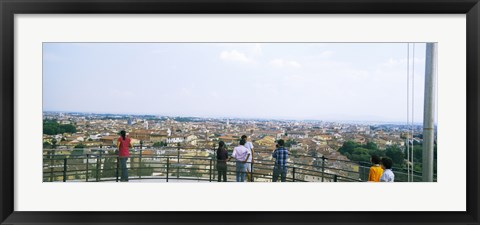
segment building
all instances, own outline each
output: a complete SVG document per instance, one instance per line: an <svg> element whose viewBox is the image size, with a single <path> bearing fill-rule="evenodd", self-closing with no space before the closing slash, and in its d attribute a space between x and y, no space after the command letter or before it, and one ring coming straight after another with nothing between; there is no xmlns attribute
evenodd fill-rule
<svg viewBox="0 0 480 225"><path fill-rule="evenodd" d="M153 131L145 130L135 130L131 132L130 131L129 135L132 139L133 138L145 141L150 141L150 136L152 132Z"/></svg>
<svg viewBox="0 0 480 225"><path fill-rule="evenodd" d="M185 141L185 137L181 136L174 135L166 138L166 143L168 144L172 144L183 143Z"/></svg>
<svg viewBox="0 0 480 225"><path fill-rule="evenodd" d="M100 138L100 142L104 145L114 145L116 144L116 140L117 140L119 136L104 136Z"/></svg>
<svg viewBox="0 0 480 225"><path fill-rule="evenodd" d="M271 136L266 136L261 139L254 142L256 144L260 146L267 146L272 147L270 146L275 146L275 138Z"/></svg>
<svg viewBox="0 0 480 225"><path fill-rule="evenodd" d="M225 136L220 136L219 139L220 141L224 141L226 145L232 145L232 144L236 145L240 138L236 136L228 135L223 135Z"/></svg>
<svg viewBox="0 0 480 225"><path fill-rule="evenodd" d="M287 136L293 138L298 138L302 139L304 138L308 138L308 136L307 132L301 131L289 131L291 132L287 132Z"/></svg>

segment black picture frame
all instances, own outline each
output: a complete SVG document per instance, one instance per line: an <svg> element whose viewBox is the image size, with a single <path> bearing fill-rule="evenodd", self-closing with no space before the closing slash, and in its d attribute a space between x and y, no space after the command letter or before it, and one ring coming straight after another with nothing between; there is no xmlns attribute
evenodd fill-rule
<svg viewBox="0 0 480 225"><path fill-rule="evenodd" d="M1 55L0 66L1 70L0 111L1 122L0 139L0 220L2 224L98 224L102 223L121 224L259 224L267 223L278 224L409 224L479 224L478 191L479 134L478 107L480 93L478 76L479 76L480 5L479 0L368 0L208 0L100 0L96 1L64 0L0 0L1 22ZM111 14L196 13L209 13L213 14L226 13L257 14L283 13L288 14L349 13L362 14L373 13L390 14L466 14L467 20L467 137L467 199L466 212L24 212L14 211L14 76L14 14Z"/></svg>

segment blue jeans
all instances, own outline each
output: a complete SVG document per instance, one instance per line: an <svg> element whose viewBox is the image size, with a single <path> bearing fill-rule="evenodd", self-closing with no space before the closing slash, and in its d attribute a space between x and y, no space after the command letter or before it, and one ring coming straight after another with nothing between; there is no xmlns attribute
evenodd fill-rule
<svg viewBox="0 0 480 225"><path fill-rule="evenodd" d="M286 182L286 177L287 169L286 165L284 166L276 164L274 166L273 173L273 177L272 181L275 182L277 182L279 174L280 176L281 174L281 182Z"/></svg>
<svg viewBox="0 0 480 225"><path fill-rule="evenodd" d="M245 182L247 165L248 164L238 161L236 163L236 181L239 182Z"/></svg>
<svg viewBox="0 0 480 225"><path fill-rule="evenodd" d="M128 173L127 162L128 158L126 157L120 157L121 171L121 181L128 181Z"/></svg>

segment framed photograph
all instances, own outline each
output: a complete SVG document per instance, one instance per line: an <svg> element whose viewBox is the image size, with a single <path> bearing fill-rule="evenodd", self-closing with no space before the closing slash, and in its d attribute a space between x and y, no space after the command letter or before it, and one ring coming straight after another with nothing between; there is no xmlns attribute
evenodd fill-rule
<svg viewBox="0 0 480 225"><path fill-rule="evenodd" d="M1 89L1 217L2 224L103 223L126 224L223 223L227 224L298 223L326 224L421 223L478 224L478 113L479 1L345 1L336 3L325 1L142 1L106 1L84 2L40 0L35 2L2 0Z"/></svg>

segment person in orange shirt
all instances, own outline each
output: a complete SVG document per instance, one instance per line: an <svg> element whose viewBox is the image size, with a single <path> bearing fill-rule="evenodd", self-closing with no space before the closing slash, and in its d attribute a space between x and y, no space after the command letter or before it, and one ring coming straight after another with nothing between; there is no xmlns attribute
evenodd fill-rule
<svg viewBox="0 0 480 225"><path fill-rule="evenodd" d="M380 157L379 157L376 155L372 155L370 160L373 165L373 166L370 167L368 179L369 182L380 182L380 177L382 176L383 172L383 170L381 166L380 165Z"/></svg>

